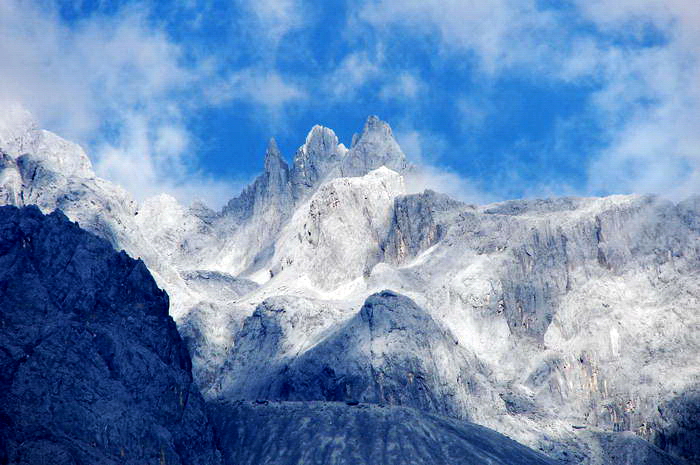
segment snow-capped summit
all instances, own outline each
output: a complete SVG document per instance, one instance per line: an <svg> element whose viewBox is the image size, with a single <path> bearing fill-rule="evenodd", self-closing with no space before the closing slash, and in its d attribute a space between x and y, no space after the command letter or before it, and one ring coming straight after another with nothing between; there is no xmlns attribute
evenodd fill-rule
<svg viewBox="0 0 700 465"><path fill-rule="evenodd" d="M0 117L0 150L13 159L23 158L22 164L28 169L32 169L39 164L45 169L61 173L66 176L73 176L87 178L95 177L89 158L79 145L64 139L51 132L39 128L37 122L29 112L20 106L13 105L3 111Z"/></svg>

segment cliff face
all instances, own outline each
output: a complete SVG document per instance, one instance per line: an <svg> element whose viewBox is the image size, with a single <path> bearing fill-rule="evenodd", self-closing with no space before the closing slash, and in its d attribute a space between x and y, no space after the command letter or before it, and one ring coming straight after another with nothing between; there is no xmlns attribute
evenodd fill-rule
<svg viewBox="0 0 700 465"><path fill-rule="evenodd" d="M186 464L219 463L219 458L201 396L193 383L189 356L168 313L168 297L154 282L144 264L112 249L106 241L82 230L59 212L45 216L35 207L18 208L0 206L0 462L18 464L56 463L91 464L134 464L153 463Z"/></svg>

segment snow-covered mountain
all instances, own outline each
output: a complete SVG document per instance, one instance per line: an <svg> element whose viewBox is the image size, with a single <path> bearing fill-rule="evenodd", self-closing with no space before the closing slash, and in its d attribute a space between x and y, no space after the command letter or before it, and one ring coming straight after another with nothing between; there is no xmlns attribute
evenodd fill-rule
<svg viewBox="0 0 700 465"><path fill-rule="evenodd" d="M519 200L484 206L467 205L437 193L406 194L405 179L421 168L408 164L387 124L371 116L348 150L329 128L314 126L289 166L273 141L268 145L261 176L217 213L198 203L187 208L165 194L139 204L120 188L95 176L83 151L23 118L11 126L0 127L0 202L17 205L36 204L46 212L59 208L79 224L142 260L171 297L171 312L192 355L195 377L206 398L219 401L271 399L315 401L358 401L406 406L483 424L545 453L561 463L621 463L692 463L700 460L700 279L700 200L696 198L676 204L651 196Z"/></svg>

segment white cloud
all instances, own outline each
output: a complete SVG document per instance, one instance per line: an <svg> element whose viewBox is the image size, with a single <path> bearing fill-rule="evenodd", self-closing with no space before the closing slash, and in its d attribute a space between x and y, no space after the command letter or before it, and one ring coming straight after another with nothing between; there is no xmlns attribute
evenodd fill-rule
<svg viewBox="0 0 700 465"><path fill-rule="evenodd" d="M549 13L537 10L535 2L531 0L495 0L487 2L475 0L379 0L369 2L359 14L360 19L378 29L394 24L403 25L413 34L440 35L445 54L457 50L467 50L477 55L483 70L491 73L511 64L524 60L532 62L533 57L539 54L541 49L551 50L552 44L538 40L542 31L551 28L553 19Z"/></svg>
<svg viewBox="0 0 700 465"><path fill-rule="evenodd" d="M396 34L389 26L403 26L412 37L402 39L408 43L421 34L437 34L441 41L443 55L476 56L482 80L487 81L496 74L518 70L544 82L595 83L600 89L591 96L589 110L604 129L603 137L612 142L590 163L587 192L655 192L674 197L700 193L700 133L700 10L696 0L579 0L564 12L552 8L544 9L533 1L495 0L489 3L470 0L376 0L368 3L358 17L381 34ZM473 117L467 125L482 124L485 116L468 99L461 107L465 115ZM578 29L576 21L589 26Z"/></svg>
<svg viewBox="0 0 700 465"><path fill-rule="evenodd" d="M325 80L325 90L331 95L337 99L351 99L359 90L363 86L373 79L377 78L382 72L380 65L366 51L349 53Z"/></svg>
<svg viewBox="0 0 700 465"><path fill-rule="evenodd" d="M273 113L281 110L284 105L306 98L306 92L298 86L286 80L278 72L246 69L234 73L223 83L211 91L209 95L213 102L219 104L231 100L238 99L250 101L260 104Z"/></svg>
<svg viewBox="0 0 700 465"><path fill-rule="evenodd" d="M261 40L277 45L283 37L291 31L301 27L305 24L306 13L304 3L299 0L245 0L242 2L245 9L252 15L246 18L253 20L256 24L256 30L262 31L262 34L257 34L256 37Z"/></svg>
<svg viewBox="0 0 700 465"><path fill-rule="evenodd" d="M148 24L144 12L135 7L125 9L110 17L95 15L68 27L46 3L18 0L2 0L0 7L0 104L19 103L33 114L41 125L67 138L87 145L98 174L126 187L138 197L169 191L188 203L191 199L180 194L200 190L212 201L211 189L231 195L234 187L224 183L217 183L188 168L196 163L189 134L183 124L183 114L192 103L183 96L207 77L207 70L182 64L182 50L161 30ZM218 205L227 199L215 199Z"/></svg>
<svg viewBox="0 0 700 465"><path fill-rule="evenodd" d="M406 156L416 167L415 171L405 176L406 189L408 193L420 193L427 189L448 195L456 199L470 203L482 204L493 201L492 197L479 190L471 180L445 167L437 165L436 161L440 155L447 147L447 142L438 135L410 129L404 130L400 129L394 132L397 140Z"/></svg>
<svg viewBox="0 0 700 465"><path fill-rule="evenodd" d="M424 85L420 79L407 72L403 72L396 76L387 76L388 81L384 84L379 92L379 97L386 100L395 99L403 101L415 99L421 91Z"/></svg>
<svg viewBox="0 0 700 465"><path fill-rule="evenodd" d="M611 133L612 142L590 166L590 189L600 191L622 190L633 192L653 192L677 199L700 193L700 102L700 50L697 46L700 42L700 11L694 1L629 1L625 0L610 6L599 1L581 4L582 11L606 31L624 30L636 35L652 26L665 36L658 45L630 51L621 49L603 51L601 60L606 86L596 94L593 102L614 129Z"/></svg>

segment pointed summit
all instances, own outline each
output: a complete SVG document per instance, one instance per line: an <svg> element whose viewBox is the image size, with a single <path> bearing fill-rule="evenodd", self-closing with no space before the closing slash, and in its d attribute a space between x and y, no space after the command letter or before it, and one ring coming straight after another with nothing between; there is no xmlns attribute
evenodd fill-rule
<svg viewBox="0 0 700 465"><path fill-rule="evenodd" d="M274 138L270 138L267 147L264 162L264 169L266 173L272 173L279 172L281 168L288 169L287 163L284 161Z"/></svg>
<svg viewBox="0 0 700 465"><path fill-rule="evenodd" d="M297 198L302 198L322 181L331 175L345 155L346 151L345 147L338 143L338 138L334 131L316 124L309 132L304 143L298 150L294 159L292 178Z"/></svg>
<svg viewBox="0 0 700 465"><path fill-rule="evenodd" d="M394 137L390 126L376 116L369 116L364 126L361 134L353 136L352 146L341 166L341 175L346 176L362 176L375 169L384 166L400 173L404 173L410 170L410 166Z"/></svg>
<svg viewBox="0 0 700 465"><path fill-rule="evenodd" d="M260 186L260 194L264 196L275 196L288 191L289 173L289 167L286 161L283 159L278 147L274 138L271 138L268 143L265 156L264 165L264 172Z"/></svg>
<svg viewBox="0 0 700 465"><path fill-rule="evenodd" d="M274 138L271 138L268 143L264 160L264 172L237 197L231 199L223 210L222 214L231 214L241 219L247 218L256 213L267 211L271 208L281 211L286 208L291 199L290 178L290 168L282 156Z"/></svg>
<svg viewBox="0 0 700 465"><path fill-rule="evenodd" d="M378 139L393 139L393 134L390 125L374 115L370 115L366 121L361 134L353 136L353 147L361 140L370 138L372 137Z"/></svg>

